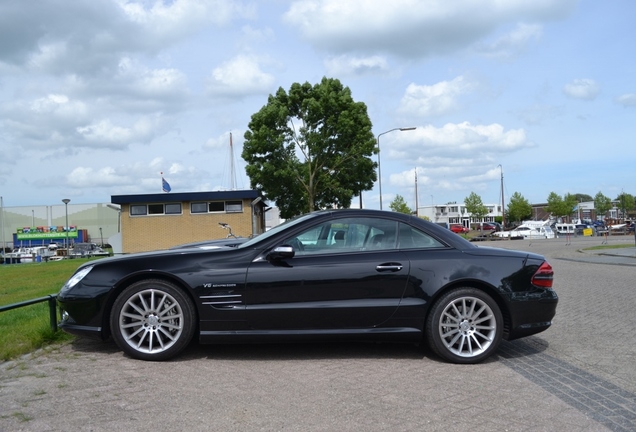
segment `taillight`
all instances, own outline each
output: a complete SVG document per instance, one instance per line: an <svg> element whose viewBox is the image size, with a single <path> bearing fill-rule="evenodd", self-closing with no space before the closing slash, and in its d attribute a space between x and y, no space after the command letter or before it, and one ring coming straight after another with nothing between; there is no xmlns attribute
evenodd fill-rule
<svg viewBox="0 0 636 432"><path fill-rule="evenodd" d="M553 277L554 273L552 267L547 262L543 262L542 264L533 276L531 281L533 285L544 288L551 289L553 285Z"/></svg>

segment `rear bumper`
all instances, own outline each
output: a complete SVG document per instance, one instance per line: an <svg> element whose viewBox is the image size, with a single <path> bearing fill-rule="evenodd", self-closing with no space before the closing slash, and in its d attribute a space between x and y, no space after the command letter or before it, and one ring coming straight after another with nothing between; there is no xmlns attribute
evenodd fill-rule
<svg viewBox="0 0 636 432"><path fill-rule="evenodd" d="M525 298L512 300L510 304L510 315L515 318L511 323L511 327L506 339L511 340L543 332L549 328L556 313L556 309L558 302L558 297L553 290L542 290L539 292Z"/></svg>

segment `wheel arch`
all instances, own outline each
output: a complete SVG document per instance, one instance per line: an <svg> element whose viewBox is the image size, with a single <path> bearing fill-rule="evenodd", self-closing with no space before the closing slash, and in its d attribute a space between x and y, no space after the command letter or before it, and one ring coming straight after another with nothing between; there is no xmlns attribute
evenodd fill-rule
<svg viewBox="0 0 636 432"><path fill-rule="evenodd" d="M159 280L171 283L186 295L193 303L196 316L194 317L195 327L195 335L199 330L199 311L196 300L192 292L184 281L172 274L168 273L153 271L143 271L131 275L117 282L114 286L109 297L104 305L102 318L103 338L108 340L112 335L110 325L110 318L115 301L126 288L135 283L146 280Z"/></svg>
<svg viewBox="0 0 636 432"><path fill-rule="evenodd" d="M508 306L504 300L500 291L493 286L480 280L466 279L462 280L457 280L450 283L439 290L433 295L430 301L431 308L428 306L424 322L427 322L429 316L432 312L432 305L436 303L441 297L453 289L462 288L473 288L482 291L491 297L497 304L501 312L503 320L503 339L508 339L512 323L510 312Z"/></svg>

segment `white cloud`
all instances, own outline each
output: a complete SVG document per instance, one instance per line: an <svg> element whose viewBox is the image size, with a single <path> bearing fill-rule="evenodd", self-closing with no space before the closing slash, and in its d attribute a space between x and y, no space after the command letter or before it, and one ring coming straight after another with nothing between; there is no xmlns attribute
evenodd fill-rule
<svg viewBox="0 0 636 432"><path fill-rule="evenodd" d="M328 74L332 76L361 75L372 73L383 72L387 71L389 68L386 58L382 56L356 57L345 55L327 58L324 63Z"/></svg>
<svg viewBox="0 0 636 432"><path fill-rule="evenodd" d="M600 92L600 85L595 81L591 79L575 79L570 83L566 84L563 88L563 92L568 96L572 98L586 100L592 100L596 98Z"/></svg>
<svg viewBox="0 0 636 432"><path fill-rule="evenodd" d="M238 55L213 70L206 83L206 91L209 96L234 97L243 97L258 94L266 94L272 90L275 82L274 76L262 71L259 62L257 58L245 55Z"/></svg>
<svg viewBox="0 0 636 432"><path fill-rule="evenodd" d="M105 148L122 149L128 147L131 143L147 142L151 140L160 128L158 127L159 119L155 118L142 117L129 127L116 125L109 119L105 119L85 126L77 127L77 132L80 136L86 145L97 148Z"/></svg>
<svg viewBox="0 0 636 432"><path fill-rule="evenodd" d="M284 16L285 21L299 29L303 37L317 47L333 52L386 52L405 57L416 57L452 52L463 48L490 34L500 26L521 21L531 22L558 19L567 15L576 4L576 0L507 1L489 0L478 2L467 0L424 2L417 0L394 0L390 2L383 0L301 0L294 2Z"/></svg>
<svg viewBox="0 0 636 432"><path fill-rule="evenodd" d="M513 129L506 131L502 125L494 123L487 125L473 125L467 122L457 124L449 123L439 128L431 125L420 127L415 130L400 135L399 140L395 138L388 150L391 158L412 161L426 165L446 165L453 166L474 164L475 160L479 158L488 158L505 153L509 153L532 146L527 140L524 129ZM382 146L383 154L386 149Z"/></svg>
<svg viewBox="0 0 636 432"><path fill-rule="evenodd" d="M434 190L438 193L443 191L482 190L490 183L499 177L497 165L502 157L514 154L534 146L529 142L523 129L513 129L507 130L501 125L496 123L485 125L473 125L467 122L457 124L449 123L441 127L427 125L410 132L392 136L392 139L381 145L384 165L387 161L396 161L413 166L418 172L418 184L423 188ZM414 187L414 173L412 168L389 176L389 185L396 187Z"/></svg>
<svg viewBox="0 0 636 432"><path fill-rule="evenodd" d="M104 167L97 170L91 167L77 167L70 172L66 177L66 182L68 186L76 188L107 187L118 186L130 184L132 179L111 167Z"/></svg>
<svg viewBox="0 0 636 432"><path fill-rule="evenodd" d="M630 94L624 94L618 97L616 102L625 107L629 107L636 106L636 94L632 93Z"/></svg>
<svg viewBox="0 0 636 432"><path fill-rule="evenodd" d="M474 88L474 84L462 76L460 76L450 81L443 81L430 86L424 85L418 85L411 83L407 88L398 108L399 112L406 115L416 117L431 117L446 114L455 110L458 108L458 97Z"/></svg>
<svg viewBox="0 0 636 432"><path fill-rule="evenodd" d="M513 30L491 43L479 43L476 47L477 51L489 57L501 58L508 59L516 56L525 49L530 42L538 40L542 34L542 26L537 24L531 24L519 23Z"/></svg>

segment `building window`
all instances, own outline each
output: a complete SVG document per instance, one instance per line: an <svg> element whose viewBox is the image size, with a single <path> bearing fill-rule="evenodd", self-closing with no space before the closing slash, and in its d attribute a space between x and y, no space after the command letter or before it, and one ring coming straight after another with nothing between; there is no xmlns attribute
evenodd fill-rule
<svg viewBox="0 0 636 432"><path fill-rule="evenodd" d="M136 216L147 215L147 206L145 205L131 205L130 209L130 213L132 216Z"/></svg>
<svg viewBox="0 0 636 432"><path fill-rule="evenodd" d="M243 213L243 201L214 201L212 202L195 202L191 203L191 214L202 213Z"/></svg>
<svg viewBox="0 0 636 432"><path fill-rule="evenodd" d="M176 203L178 204L166 204L165 207L165 214L181 214L182 212L181 203Z"/></svg>
<svg viewBox="0 0 636 432"><path fill-rule="evenodd" d="M226 211L229 213L239 213L243 212L243 208L242 201L230 201L226 202Z"/></svg>
<svg viewBox="0 0 636 432"><path fill-rule="evenodd" d="M191 203L191 213L207 213L207 203L203 202L198 202L194 203Z"/></svg>
<svg viewBox="0 0 636 432"><path fill-rule="evenodd" d="M151 204L149 205L148 206L148 214L151 215L164 214L164 205L162 204Z"/></svg>
<svg viewBox="0 0 636 432"><path fill-rule="evenodd" d="M225 202L221 201L217 202L212 202L208 203L208 212L224 212L225 210Z"/></svg>
<svg viewBox="0 0 636 432"><path fill-rule="evenodd" d="M159 215L168 215L181 214L182 212L180 203L173 203L169 204L160 204L138 205L130 205L130 212L131 216Z"/></svg>

